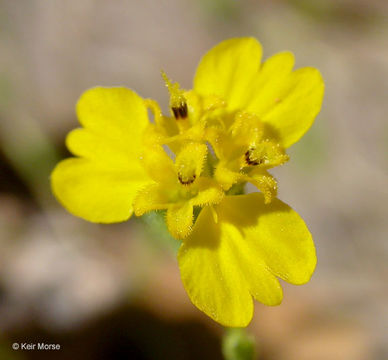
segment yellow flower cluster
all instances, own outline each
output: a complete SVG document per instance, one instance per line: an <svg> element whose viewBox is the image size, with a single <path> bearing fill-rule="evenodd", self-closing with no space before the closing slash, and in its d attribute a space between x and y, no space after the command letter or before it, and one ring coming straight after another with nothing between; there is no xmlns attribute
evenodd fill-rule
<svg viewBox="0 0 388 360"><path fill-rule="evenodd" d="M276 198L277 183L267 170L288 161L287 148L297 141L309 128L320 110L324 89L320 73L315 68L304 68L293 71L294 59L291 53L285 52L274 55L261 64L261 44L253 38L233 38L218 44L203 57L197 69L192 90L186 91L162 74L170 95L170 116L164 116L155 100L143 99L132 90L125 88L94 88L84 92L77 105L77 114L82 127L74 130L67 136L67 147L76 157L59 162L52 175L52 189L59 201L73 214L93 222L109 223L127 220L134 212L138 217L149 211L165 209L168 229L175 238L182 240L178 258L183 284L193 303L213 319L226 326L246 326L253 316L253 298L267 305L278 305L282 299L282 290L277 277L294 284L302 284L309 280L316 264L315 250L311 235L303 221L291 208ZM243 195L241 190L247 182L252 183L260 192ZM196 221L193 214L195 208L202 209ZM149 119L147 110L151 110L153 119Z"/></svg>

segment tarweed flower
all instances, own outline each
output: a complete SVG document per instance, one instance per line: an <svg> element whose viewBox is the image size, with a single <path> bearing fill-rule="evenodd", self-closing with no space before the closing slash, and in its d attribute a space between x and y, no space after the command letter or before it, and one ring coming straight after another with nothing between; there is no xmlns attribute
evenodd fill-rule
<svg viewBox="0 0 388 360"><path fill-rule="evenodd" d="M308 67L293 71L294 59L290 52L279 53L260 63L262 52L260 43L253 38L236 38L222 42L205 54L197 69L192 90L185 90L161 73L170 93L170 116L163 115L156 101L142 98L133 91L125 88L92 88L82 95L77 106L77 112L82 128L74 130L67 136L67 146L76 157L59 162L52 175L52 189L57 198L71 213L93 222L107 223L123 221L135 213L138 217L149 211L165 209L168 229L175 238L183 240L177 256L183 284L192 302L210 317L226 326L244 327L250 322L253 312L253 298L267 305L278 305L282 299L282 290L277 277L293 284L304 284L310 279L316 264L315 250L311 235L304 222L294 210L276 198L277 183L268 170L289 160L286 149L298 140L309 128L320 110L324 89L322 78L316 69ZM241 190L248 181L256 186L259 192L243 195ZM147 109L153 112L153 121L148 120ZM194 208L202 209L195 220ZM167 146L173 156L166 154Z"/></svg>

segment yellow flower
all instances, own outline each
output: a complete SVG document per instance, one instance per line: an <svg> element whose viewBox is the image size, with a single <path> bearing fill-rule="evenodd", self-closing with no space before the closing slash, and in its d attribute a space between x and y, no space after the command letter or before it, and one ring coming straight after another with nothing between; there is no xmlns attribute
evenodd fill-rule
<svg viewBox="0 0 388 360"><path fill-rule="evenodd" d="M78 157L65 160L58 164L52 175L53 192L62 204L72 213L90 221L107 223L127 220L134 212L138 217L149 211L167 209L166 224L175 238L183 240L177 257L183 283L192 302L210 317L226 326L244 327L250 322L253 312L253 298L267 305L278 305L282 299L282 291L277 277L293 284L305 284L313 273L316 263L315 250L311 235L302 219L287 205L276 199L277 183L268 170L289 160L286 149L298 140L309 128L320 110L324 89L320 73L315 68L304 68L293 71L294 59L291 53L285 52L274 55L261 64L261 46L254 38L237 38L224 41L213 48L202 59L195 74L193 90L185 91L162 74L170 93L170 116L164 116L155 100L144 100L131 90L123 88L94 88L84 93L78 102L77 112L82 128L72 131L67 138L68 149ZM240 195L246 182L251 182L261 193ZM202 208L196 221L193 215L194 207ZM153 112L153 122L148 119L147 108Z"/></svg>

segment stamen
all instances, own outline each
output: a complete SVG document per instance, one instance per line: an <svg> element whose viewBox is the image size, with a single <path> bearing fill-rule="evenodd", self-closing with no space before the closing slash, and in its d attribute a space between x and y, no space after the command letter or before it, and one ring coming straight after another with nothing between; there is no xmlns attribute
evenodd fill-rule
<svg viewBox="0 0 388 360"><path fill-rule="evenodd" d="M176 158L175 165L176 169L176 173L179 181L182 185L188 185L193 184L195 180L199 178L202 172L203 166L206 159L207 151L207 146L204 144L193 143L189 143L180 151Z"/></svg>
<svg viewBox="0 0 388 360"><path fill-rule="evenodd" d="M184 92L180 88L179 83L172 83L170 79L169 79L164 71L160 71L170 94L170 107L176 120L183 120L187 118L188 114L188 110L187 103L186 99L183 94Z"/></svg>
<svg viewBox="0 0 388 360"><path fill-rule="evenodd" d="M262 165L267 168L276 166L284 163L289 160L289 156L285 152L283 148L279 144L269 140L270 139L265 140L251 145L244 155L244 159L245 163L249 166L255 166Z"/></svg>

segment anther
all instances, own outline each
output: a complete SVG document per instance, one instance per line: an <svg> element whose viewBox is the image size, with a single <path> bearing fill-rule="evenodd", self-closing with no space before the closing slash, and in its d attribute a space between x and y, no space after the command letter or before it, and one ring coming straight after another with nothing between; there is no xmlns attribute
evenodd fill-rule
<svg viewBox="0 0 388 360"><path fill-rule="evenodd" d="M251 144L251 145L244 155L244 160L247 165L252 166L262 165L267 168L276 166L284 163L289 160L289 156L285 154L284 149L277 143L273 142L269 140L264 140L257 144Z"/></svg>
<svg viewBox="0 0 388 360"><path fill-rule="evenodd" d="M245 163L246 161L247 165L252 166L260 165L264 163L265 159L261 158L257 159L252 159L252 153L255 149L253 148L251 148L247 150L244 155L245 157Z"/></svg>
<svg viewBox="0 0 388 360"><path fill-rule="evenodd" d="M181 102L178 107L172 107L172 109L174 116L176 120L182 119L186 119L188 114L188 110L186 102Z"/></svg>
<svg viewBox="0 0 388 360"><path fill-rule="evenodd" d="M170 107L176 120L182 120L188 118L188 109L186 100L184 95L184 91L180 89L179 83L172 83L165 73L162 71L161 73L170 94Z"/></svg>
<svg viewBox="0 0 388 360"><path fill-rule="evenodd" d="M178 178L181 184L184 185L188 185L192 184L195 180L196 178L196 174L193 174L188 180L184 180L181 174L178 174Z"/></svg>

